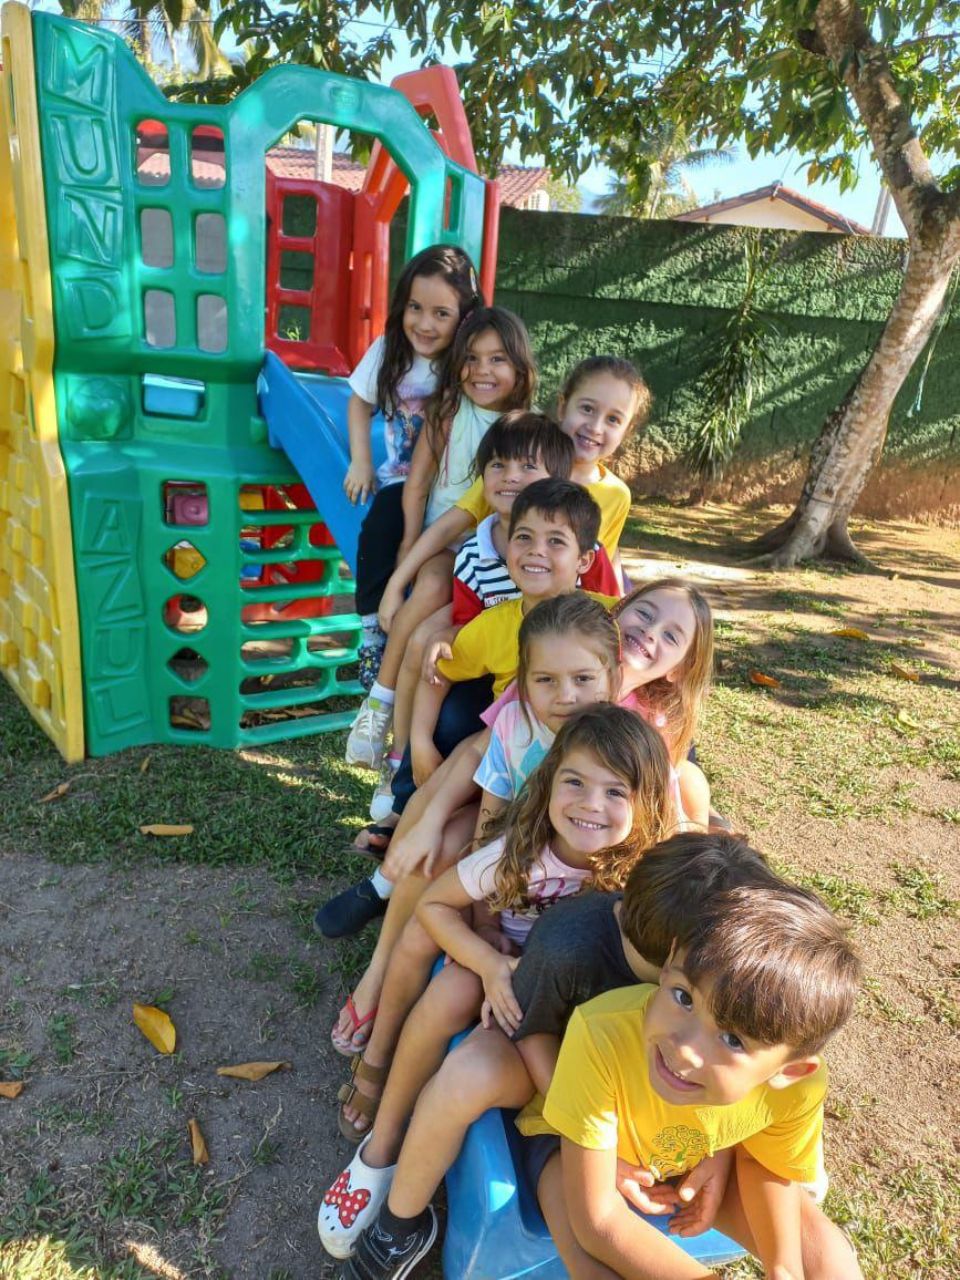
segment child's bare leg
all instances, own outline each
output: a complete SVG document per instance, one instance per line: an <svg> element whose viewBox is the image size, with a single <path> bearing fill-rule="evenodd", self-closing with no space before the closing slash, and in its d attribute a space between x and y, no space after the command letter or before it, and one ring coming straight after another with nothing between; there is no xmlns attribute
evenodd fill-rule
<svg viewBox="0 0 960 1280"><path fill-rule="evenodd" d="M499 1028L478 1028L448 1056L422 1090L402 1145L388 1200L389 1209L402 1218L414 1217L426 1208L458 1154L469 1126L489 1108L497 1106L520 1108L533 1096L533 1086L515 1046ZM380 1139L380 1117L365 1155ZM386 1164L392 1158L385 1141L381 1150Z"/></svg>
<svg viewBox="0 0 960 1280"><path fill-rule="evenodd" d="M393 723L393 753L401 756L408 743L415 690L420 679L423 656L426 647L437 631L444 630L451 625L452 611L448 604L434 612L416 627L406 647L397 681Z"/></svg>
<svg viewBox="0 0 960 1280"><path fill-rule="evenodd" d="M449 1039L468 1026L478 1015L483 998L482 983L476 974L455 964L449 964L436 975L407 1018L391 1066L372 1136L364 1152L364 1162L373 1167L385 1167L395 1162L403 1142L403 1135L421 1091L443 1062Z"/></svg>
<svg viewBox="0 0 960 1280"><path fill-rule="evenodd" d="M852 1246L840 1228L832 1222L807 1193L801 1193L801 1232L803 1273L806 1280L863 1280L863 1275ZM735 1171L730 1176L725 1198L717 1214L715 1226L755 1255L756 1246L744 1212Z"/></svg>
<svg viewBox="0 0 960 1280"><path fill-rule="evenodd" d="M363 1059L368 1065L381 1068L389 1066L407 1016L427 986L431 968L440 952L433 939L414 918L408 921L395 945L388 964L378 1011L368 1043L363 1052ZM344 1105L343 1115L360 1132L365 1132L369 1126L368 1119L350 1105ZM361 1093L376 1097L376 1087L358 1077L354 1082Z"/></svg>
<svg viewBox="0 0 960 1280"><path fill-rule="evenodd" d="M537 1199L552 1238L572 1280L620 1280L618 1274L588 1254L577 1241L570 1224L563 1187L560 1152L550 1158L542 1170L536 1190Z"/></svg>
<svg viewBox="0 0 960 1280"><path fill-rule="evenodd" d="M420 570L410 595L394 616L381 663L378 682L388 688L396 688L405 650L414 631L421 622L450 601L452 594L452 572L454 557L452 552L444 551L428 560Z"/></svg>
<svg viewBox="0 0 960 1280"><path fill-rule="evenodd" d="M390 898L375 948L367 967L352 994L353 1005L359 1018L378 1007L391 955L398 940L411 917L426 884L458 861L471 840L476 823L476 805L469 805L456 813L444 829L439 855L429 878L415 873L400 878ZM349 1012L344 1005L337 1026L338 1034L344 1039L349 1035L351 1024ZM359 1032L354 1047L360 1051L371 1037L365 1028Z"/></svg>

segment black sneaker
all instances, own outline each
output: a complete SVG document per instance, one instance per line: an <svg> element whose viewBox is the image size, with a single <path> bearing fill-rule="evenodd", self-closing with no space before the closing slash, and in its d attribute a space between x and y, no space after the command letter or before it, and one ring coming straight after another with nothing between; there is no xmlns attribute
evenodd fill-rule
<svg viewBox="0 0 960 1280"><path fill-rule="evenodd" d="M340 1272L340 1280L405 1280L431 1248L437 1236L437 1220L432 1206L428 1206L427 1217L423 1225L400 1242L382 1228L377 1219L361 1233L353 1256L344 1264Z"/></svg>
<svg viewBox="0 0 960 1280"><path fill-rule="evenodd" d="M365 879L330 900L315 914L313 924L315 930L328 940L356 934L372 921L384 915L387 909L388 900L379 898L369 879Z"/></svg>

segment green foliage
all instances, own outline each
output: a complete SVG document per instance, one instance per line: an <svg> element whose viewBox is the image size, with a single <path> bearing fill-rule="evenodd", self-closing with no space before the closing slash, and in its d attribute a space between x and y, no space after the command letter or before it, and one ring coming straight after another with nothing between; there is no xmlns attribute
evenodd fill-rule
<svg viewBox="0 0 960 1280"><path fill-rule="evenodd" d="M693 145L708 137L719 147L742 138L750 155L795 148L808 157L807 177L836 177L845 188L856 182L856 151L869 140L843 78L870 69L860 50L834 66L810 39L816 0L775 0L730 6L725 0L691 0L680 7L655 0L639 5L617 5L604 0L574 0L559 6L543 0L485 0L471 7L455 0L386 0L375 10L362 0L319 5L310 0L240 0L221 9L215 28L218 40L228 28L245 47L246 60L234 79L201 88L198 96L227 96L274 64L293 61L358 75L379 76L383 58L395 48L394 32L404 32L415 60L455 62L478 154L485 165L493 169L515 142L525 157L544 156L554 172L575 181L597 150L608 153L617 139L655 136L666 120L687 131ZM937 155L945 185L953 184L960 172L957 87L960 82L960 43L953 38L960 16L960 0L901 0L862 6L866 24L887 57L895 85L908 103L926 154Z"/></svg>
<svg viewBox="0 0 960 1280"><path fill-rule="evenodd" d="M733 162L736 153L730 148L696 148L691 146L687 130L669 121L663 121L652 133L613 140L603 159L618 174L609 191L598 203L600 211L606 214L647 218L666 218L697 206L696 197L685 176L687 170L703 168L716 163Z"/></svg>
<svg viewBox="0 0 960 1280"><path fill-rule="evenodd" d="M693 469L702 480L708 482L720 479L736 448L756 394L762 391L766 374L774 368L773 349L779 335L775 325L757 307L757 290L775 260L775 254L764 259L761 237L757 231L747 231L744 237L745 284L741 303L731 314L711 350L707 370L701 379L700 414L693 431L689 460Z"/></svg>

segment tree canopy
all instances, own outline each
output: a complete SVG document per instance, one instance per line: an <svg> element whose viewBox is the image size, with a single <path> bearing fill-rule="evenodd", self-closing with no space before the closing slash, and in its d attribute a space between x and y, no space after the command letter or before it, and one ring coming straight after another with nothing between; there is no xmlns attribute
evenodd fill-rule
<svg viewBox="0 0 960 1280"><path fill-rule="evenodd" d="M868 128L852 104L843 80L848 64L824 56L815 28L816 0L770 0L735 6L727 0L684 0L626 5L607 0L508 0L465 6L458 0L383 0L375 9L361 0L317 4L314 0L238 0L221 8L215 24L219 36L229 27L247 52L233 85L223 79L211 93L229 94L278 61L298 61L356 75L377 76L399 30L410 40L413 56L425 62L448 61L456 66L478 154L493 169L508 148L516 142L524 158L543 156L555 174L575 180L596 153L608 153L622 137L653 136L668 118L684 130L692 145L742 142L750 156L793 147L805 157L809 179L830 175L846 187L856 181L856 153L870 140ZM864 23L881 47L925 154L943 157L939 183L946 188L960 183L960 0L898 0L861 6Z"/></svg>

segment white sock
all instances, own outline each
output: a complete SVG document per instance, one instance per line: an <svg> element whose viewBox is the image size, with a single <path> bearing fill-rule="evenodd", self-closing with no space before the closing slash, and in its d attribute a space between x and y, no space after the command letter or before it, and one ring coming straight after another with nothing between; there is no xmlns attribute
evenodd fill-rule
<svg viewBox="0 0 960 1280"><path fill-rule="evenodd" d="M395 690L389 688L383 685L379 681L375 681L370 690L369 698L385 706L392 706L395 701Z"/></svg>
<svg viewBox="0 0 960 1280"><path fill-rule="evenodd" d="M391 895L394 887L393 883L386 878L378 868L369 879L378 897L383 900L387 900Z"/></svg>

